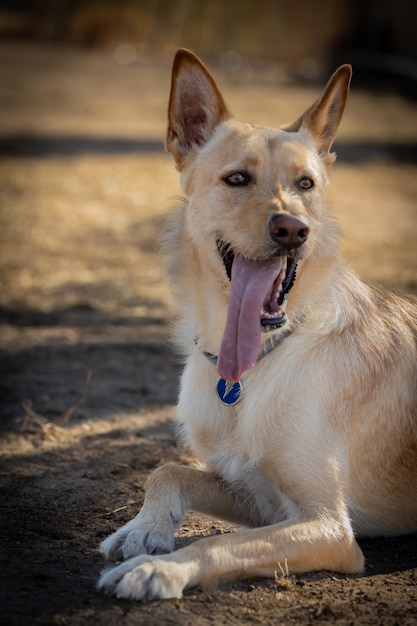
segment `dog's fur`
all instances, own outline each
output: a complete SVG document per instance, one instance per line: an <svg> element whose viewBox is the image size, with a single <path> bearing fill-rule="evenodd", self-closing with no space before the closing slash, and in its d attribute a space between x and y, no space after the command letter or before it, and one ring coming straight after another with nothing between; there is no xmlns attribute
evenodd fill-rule
<svg viewBox="0 0 417 626"><path fill-rule="evenodd" d="M352 71L348 65L336 70L322 96L296 122L281 130L239 123L232 118L210 73L192 53L180 49L174 61L167 148L173 153L187 197L167 237L170 279L174 286L180 317L177 339L187 356L177 412L186 439L205 466L203 470L169 464L158 469L151 475L143 508L135 518L103 542L101 551L111 560L128 560L102 574L99 587L120 597L142 600L180 596L185 588L237 578L274 575L280 565L294 573L321 569L344 573L361 573L365 561L354 536L391 535L417 531L417 301L364 285L339 256L339 229L324 205L323 194L334 155L329 152L344 109ZM273 335L278 345L250 368L242 366L234 377L227 362L219 357L218 370L228 380L242 379L244 397L234 406L223 406L214 391L219 377L215 363L205 353L219 355L224 337L231 286L221 254L229 249L255 265L288 256L298 259L297 277L288 297L285 324L258 335L263 344ZM188 508L254 528L207 538L174 552L174 530ZM276 216L289 218L301 240L289 243L272 220Z"/></svg>

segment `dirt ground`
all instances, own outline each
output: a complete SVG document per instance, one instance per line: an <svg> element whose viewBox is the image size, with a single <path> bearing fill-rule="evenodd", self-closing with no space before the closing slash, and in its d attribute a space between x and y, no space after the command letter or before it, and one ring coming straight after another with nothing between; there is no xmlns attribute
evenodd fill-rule
<svg viewBox="0 0 417 626"><path fill-rule="evenodd" d="M1 515L0 623L7 625L102 625L313 624L417 625L417 536L360 541L368 563L363 577L344 577L326 573L299 576L286 580L252 580L187 592L182 599L141 605L109 598L95 591L95 582L104 563L97 549L99 541L134 515L142 502L145 482L151 470L165 461L191 462L190 453L177 445L172 424L180 364L168 342L173 312L155 244L169 206L167 199L180 193L174 166L163 150L170 59L141 59L130 66L118 66L111 51L89 52L62 48L0 45L0 243L1 289L0 295ZM364 278L402 291L417 293L417 106L394 94L359 90L354 86L336 147L339 155L328 197L345 230L344 253ZM272 67L265 78L248 83L216 73L232 110L243 120L277 126L295 117L317 96L317 88L293 85ZM178 546L203 535L234 531L222 522L190 514L178 535Z"/></svg>

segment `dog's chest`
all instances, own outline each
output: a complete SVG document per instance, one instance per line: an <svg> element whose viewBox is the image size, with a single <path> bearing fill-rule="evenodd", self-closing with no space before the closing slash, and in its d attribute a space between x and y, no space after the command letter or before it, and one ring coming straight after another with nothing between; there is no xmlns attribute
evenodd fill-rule
<svg viewBox="0 0 417 626"><path fill-rule="evenodd" d="M198 368L187 367L184 373L178 408L178 416L183 425L185 438L199 459L206 465L207 469L223 477L230 485L246 494L249 510L256 511L254 520L262 524L270 524L286 519L287 515L296 513L296 506L289 485L288 468L285 462L282 466L280 460L283 456L283 439L280 435L279 423L275 422L272 434L268 426L270 403L267 397L254 397L251 403L247 401L251 391L246 389L244 398L234 407L223 406L216 393L216 382L218 378L213 367L207 368L197 361Z"/></svg>
<svg viewBox="0 0 417 626"><path fill-rule="evenodd" d="M314 393L318 384L316 379L307 387L299 361L295 362L289 344L259 362L243 378L243 397L235 407L227 407L222 405L216 393L218 377L215 365L199 354L190 357L183 374L178 407L178 419L183 423L186 440L198 458L212 471L222 476L233 484L245 484L253 496L265 498L270 505L257 505L266 511L276 511L278 500L292 503L302 501L308 493L311 480L320 483L325 473L321 456L317 454L317 450L323 450L328 439L322 436ZM301 395L298 386L302 383L306 387Z"/></svg>
<svg viewBox="0 0 417 626"><path fill-rule="evenodd" d="M236 480L247 473L250 466L261 466L271 458L271 449L276 457L280 457L280 448L285 445L279 418L276 414L276 408L271 400L271 392L248 380L244 386L242 399L234 406L224 406L220 400L216 391L218 377L215 367L209 362L197 355L190 359L183 373L181 389L178 406L178 419L183 425L186 439L199 458L213 470L232 480Z"/></svg>

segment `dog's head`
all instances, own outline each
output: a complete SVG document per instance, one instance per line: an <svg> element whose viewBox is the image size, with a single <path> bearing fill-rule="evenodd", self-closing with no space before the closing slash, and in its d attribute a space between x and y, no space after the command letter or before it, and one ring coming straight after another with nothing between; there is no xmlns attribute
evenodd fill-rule
<svg viewBox="0 0 417 626"><path fill-rule="evenodd" d="M295 279L297 263L310 255L316 244L322 224L323 189L327 182L327 171L335 159L330 150L345 106L351 75L351 66L341 66L330 79L320 99L292 124L278 130L261 126L240 123L233 119L213 78L198 58L187 50L179 50L174 60L168 118L167 148L173 155L181 175L182 185L189 198L185 219L186 234L209 264L215 259L214 266L210 266L229 291L227 322L219 357L218 370L228 380L239 380L243 372L253 365L258 355L261 342L260 330L269 331L282 327L286 322L286 299Z"/></svg>

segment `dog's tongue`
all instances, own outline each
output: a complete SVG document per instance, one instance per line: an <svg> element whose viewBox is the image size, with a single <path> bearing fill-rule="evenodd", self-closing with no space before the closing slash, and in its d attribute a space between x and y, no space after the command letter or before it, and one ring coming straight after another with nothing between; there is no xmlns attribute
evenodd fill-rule
<svg viewBox="0 0 417 626"><path fill-rule="evenodd" d="M233 262L227 320L218 358L217 369L221 377L230 381L239 381L244 371L250 369L256 361L261 347L261 336L260 315L263 304L271 290L272 285L282 268L282 259L278 257L265 261L253 261L236 254Z"/></svg>

